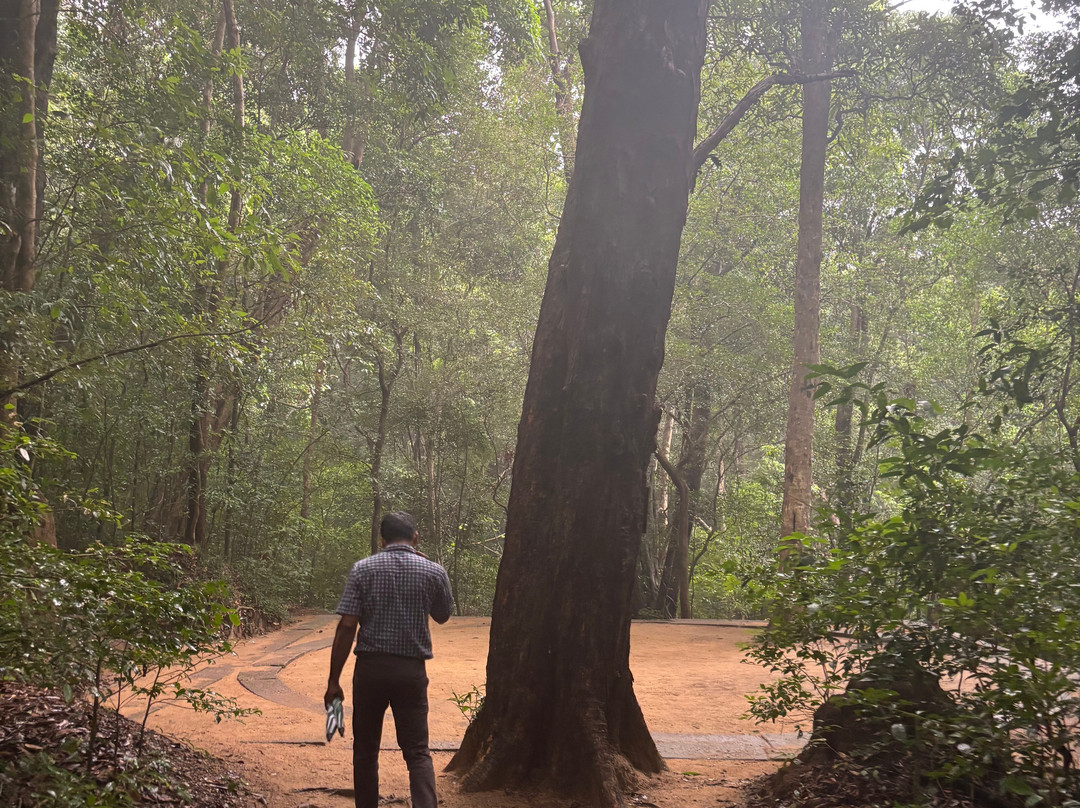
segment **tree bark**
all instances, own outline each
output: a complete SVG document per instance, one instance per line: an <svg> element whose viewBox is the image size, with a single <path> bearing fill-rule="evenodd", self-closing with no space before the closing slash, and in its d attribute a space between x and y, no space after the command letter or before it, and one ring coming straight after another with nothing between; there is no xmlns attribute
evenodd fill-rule
<svg viewBox="0 0 1080 808"><path fill-rule="evenodd" d="M2 70L4 111L0 163L0 212L3 217L3 228L0 236L0 265L5 291L28 293L33 289L37 220L36 200L38 158L37 111L35 84L36 33L40 10L40 0L6 0L0 8L3 32L0 36L0 66Z"/></svg>
<svg viewBox="0 0 1080 808"><path fill-rule="evenodd" d="M302 482L300 519L306 521L310 515L312 461L314 445L318 439L318 432L320 413L320 407L325 366L321 358L317 364L311 399L309 425L308 443L304 451L302 470Z"/></svg>
<svg viewBox="0 0 1080 808"><path fill-rule="evenodd" d="M573 174L576 146L572 89L573 85L568 61L561 52L557 35L556 19L552 0L544 0L546 26L548 37L549 52L548 56L554 90L555 108L559 123L559 139L562 153L565 178L568 184Z"/></svg>
<svg viewBox="0 0 1080 808"><path fill-rule="evenodd" d="M36 62L38 27L42 9L39 0L4 0L0 5L0 107L3 111L0 115L0 278L3 290L9 294L29 294L34 288L38 221L39 119L37 104ZM9 329L4 333L0 373L4 389L18 386L20 371L19 349L20 335ZM13 422L16 412L5 408L13 399L6 395L0 402L4 421ZM55 41L55 20L53 20L53 41Z"/></svg>
<svg viewBox="0 0 1080 808"><path fill-rule="evenodd" d="M667 457L670 456L671 447L674 435L674 426L675 420L671 412L665 412L663 419L663 427L661 433L662 437L660 447L661 452ZM666 527L668 522L669 504L670 496L668 486L663 486L660 493L659 510L663 526Z"/></svg>
<svg viewBox="0 0 1080 808"><path fill-rule="evenodd" d="M58 0L0 0L0 287L8 296L29 295L34 289L45 176L42 161L44 150L43 119L48 109L49 86L56 51ZM17 400L13 391L20 386L22 336L17 329L18 316L12 316L11 325L0 332L0 386L8 391L0 395L0 425L13 426L17 419ZM30 540L56 546L55 520L47 505Z"/></svg>
<svg viewBox="0 0 1080 808"><path fill-rule="evenodd" d="M505 543L493 609L485 702L450 764L465 791L529 785L579 795L596 806L621 806L635 769L654 773L663 767L633 691L629 660L630 608L647 505L646 474L660 416L655 396L692 173L691 157L704 53L706 0L596 0L589 35L580 48L586 84L575 167L549 268L518 433Z"/></svg>
<svg viewBox="0 0 1080 808"><path fill-rule="evenodd" d="M679 461L673 472L665 458L660 462L679 491L678 519L670 525L668 546L654 607L665 617L672 618L676 615L676 605L681 619L690 619L689 586L689 548L692 522L697 515L698 498L706 462L706 446L711 410L711 396L709 388L702 383L694 387L687 406L689 410L689 426L683 433Z"/></svg>
<svg viewBox="0 0 1080 808"><path fill-rule="evenodd" d="M205 493L209 468L209 425L208 398L210 386L210 359L208 346L196 344L193 355L192 393L188 434L188 452L185 489L186 493L186 513L183 530L183 541L192 546L202 546L206 537ZM208 283L197 279L194 292L198 312L211 321L215 307L218 284L212 280ZM200 125L204 141L208 138L212 126L213 78L209 75L203 85L204 116ZM210 49L212 57L219 57L223 49L227 23L227 16L224 5L218 15L216 28ZM203 180L199 192L201 201L205 203L208 193L207 180Z"/></svg>
<svg viewBox="0 0 1080 808"><path fill-rule="evenodd" d="M440 538L442 533L441 529L440 508L435 457L435 438L429 431L419 441L422 451L422 458L424 466L424 481L426 494L427 516L427 528L425 535L429 547L434 547L436 561L440 556L441 543Z"/></svg>
<svg viewBox="0 0 1080 808"><path fill-rule="evenodd" d="M360 92L356 76L356 50L360 29L359 20L356 16L355 3L349 16L348 25L345 34L344 82L346 98L345 118L342 137L342 150L351 165L358 169L362 163L364 149L363 142L357 132L357 98L354 96Z"/></svg>
<svg viewBox="0 0 1080 808"><path fill-rule="evenodd" d="M806 383L807 366L819 363L820 285L825 165L827 148L831 85L828 80L803 85L802 158L800 173L800 198L794 304L793 359L785 441L785 470L780 537L810 531L814 413L813 391ZM802 21L802 47L803 73L822 74L829 70L829 0L816 0L804 9Z"/></svg>
<svg viewBox="0 0 1080 808"><path fill-rule="evenodd" d="M689 512L690 498L689 486L677 469L666 457L657 452L655 456L678 490L679 502L675 519L672 524L671 537L667 554L671 570L671 581L666 592L663 580L661 585L662 613L667 617L673 617L675 608L675 589L678 588L678 598L680 609L680 619L690 619L688 570L690 522ZM665 575L669 565L665 563Z"/></svg>
<svg viewBox="0 0 1080 808"><path fill-rule="evenodd" d="M193 546L203 547L207 541L206 494L211 459L210 452L219 446L223 436L221 432L226 422L225 413L230 411L237 396L235 389L226 393L226 386L219 385L213 408L208 406L210 363L208 346L200 346L196 356L196 380L192 404L192 422L189 437L189 445L192 457L188 481L188 514L184 539ZM245 114L245 96L243 72L238 69L232 72L233 116L231 138L235 165L240 165L244 142ZM221 21L212 48L219 55L223 44L231 51L239 52L240 42L233 0L222 0ZM218 310L230 258L226 255L216 261L214 278L203 292L204 314L211 322ZM239 229L242 204L240 169L232 178L227 226L232 234ZM207 107L203 133L208 131L211 109Z"/></svg>
<svg viewBox="0 0 1080 808"><path fill-rule="evenodd" d="M835 455L837 476L836 489L836 507L842 514L849 515L854 504L854 466L851 439L853 412L853 404L848 402L837 405L834 424L836 446ZM866 351L867 323L866 315L860 302L852 302L849 325L850 344L856 348L856 360L861 360Z"/></svg>
<svg viewBox="0 0 1080 808"><path fill-rule="evenodd" d="M45 161L51 81L58 48L57 37L60 0L40 0L40 11L35 33L35 66L34 70L36 131L38 142L38 162L36 174L36 209L39 222L44 210L44 202L47 178ZM41 239L41 224L38 228L38 241Z"/></svg>
<svg viewBox="0 0 1080 808"><path fill-rule="evenodd" d="M228 426L229 431L225 487L225 515L223 531L223 557L226 562L231 560L233 552L234 504L234 494L239 464L236 455L236 447L241 410L241 403L239 397L235 397L232 402L230 418Z"/></svg>
<svg viewBox="0 0 1080 808"><path fill-rule="evenodd" d="M405 330L396 326L394 333L395 351L394 364L388 368L382 355L376 350L376 361L380 392L380 409L376 437L371 443L370 482L373 500L370 540L370 550L372 555L378 552L380 545L380 529L383 512L383 501L381 485L381 469L386 439L388 434L390 405L393 386L400 374L404 363L403 343Z"/></svg>
<svg viewBox="0 0 1080 808"><path fill-rule="evenodd" d="M669 512L670 486L659 481L660 474L664 473L655 454L648 471L651 490L651 509L640 553L640 557L645 578L644 583L643 602L658 611L662 611L661 589L665 569L666 555L670 542L664 539L669 536ZM658 451L666 457L670 456L674 432L674 418L670 411L664 410ZM635 614L640 610L635 603Z"/></svg>

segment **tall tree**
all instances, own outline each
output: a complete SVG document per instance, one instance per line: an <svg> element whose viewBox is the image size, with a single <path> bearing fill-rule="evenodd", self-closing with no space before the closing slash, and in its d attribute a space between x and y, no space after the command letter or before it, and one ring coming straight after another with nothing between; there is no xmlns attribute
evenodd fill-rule
<svg viewBox="0 0 1080 808"><path fill-rule="evenodd" d="M583 795L600 806L624 805L622 791L634 769L655 772L663 766L634 695L629 664L629 620L639 544L647 506L646 474L661 413L654 401L692 172L692 149L704 56L706 0L598 0L581 53L585 84L574 171L549 268L519 429L505 539L493 611L485 703L450 765L468 791L532 782Z"/></svg>
<svg viewBox="0 0 1080 808"><path fill-rule="evenodd" d="M190 453L187 486L187 515L183 539L189 544L204 547L207 537L207 512L206 493L211 460L210 452L220 444L228 417L233 407L235 392L222 385L211 394L209 346L200 344L195 347L193 389L189 435ZM230 149L233 167L233 173L227 222L228 233L235 235L239 227L242 204L240 167L245 120L244 78L241 63L233 67L230 75L233 95L232 124ZM199 314L212 324L217 313L230 262L229 252L223 251L215 261L213 274L208 278L200 277L196 284ZM238 60L240 55L240 37L232 0L223 0L210 53L220 57L223 46ZM212 111L212 79L208 78L203 90L206 116L201 124L204 140L209 136ZM207 192L206 181L199 190L205 202Z"/></svg>
<svg viewBox="0 0 1080 808"><path fill-rule="evenodd" d="M682 446L678 463L674 466L658 452L656 456L679 492L678 517L671 523L669 540L655 606L664 617L674 618L677 604L680 619L691 618L689 575L689 550L692 525L697 514L697 501L706 464L706 448L711 412L710 389L705 383L697 383L687 393L687 424L682 434Z"/></svg>
<svg viewBox="0 0 1080 808"><path fill-rule="evenodd" d="M3 291L10 295L26 295L34 290L39 223L42 204L43 174L40 170L40 146L43 135L42 118L48 108L48 89L56 48L57 19L59 4L56 0L4 0L0 5L0 167L0 281ZM19 334L9 325L0 348L0 379L6 388L17 386L19 376ZM0 408L10 401L0 399Z"/></svg>
<svg viewBox="0 0 1080 808"><path fill-rule="evenodd" d="M799 224L795 278L795 319L793 337L793 358L785 440L784 494L781 513L781 536L808 531L811 509L814 408L813 392L806 384L807 366L819 363L820 293L820 270L822 259L822 230L825 174L831 89L829 80L803 84L802 148L801 152ZM831 67L830 44L830 20L831 2L827 0L809 0L802 14L802 72L812 75L826 74Z"/></svg>
<svg viewBox="0 0 1080 808"><path fill-rule="evenodd" d="M555 108L558 119L558 129L565 177L568 183L573 174L575 143L573 88L570 58L561 52L557 29L556 16L552 0L544 0L545 20L549 51L548 56L554 93Z"/></svg>

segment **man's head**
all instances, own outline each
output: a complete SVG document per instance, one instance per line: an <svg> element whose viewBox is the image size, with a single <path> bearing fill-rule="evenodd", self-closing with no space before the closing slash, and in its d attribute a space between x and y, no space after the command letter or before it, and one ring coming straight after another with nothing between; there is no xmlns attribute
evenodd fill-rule
<svg viewBox="0 0 1080 808"><path fill-rule="evenodd" d="M380 527L381 538L384 546L395 543L410 543L415 544L418 540L418 534L414 518L408 513L400 511L387 514L383 516Z"/></svg>

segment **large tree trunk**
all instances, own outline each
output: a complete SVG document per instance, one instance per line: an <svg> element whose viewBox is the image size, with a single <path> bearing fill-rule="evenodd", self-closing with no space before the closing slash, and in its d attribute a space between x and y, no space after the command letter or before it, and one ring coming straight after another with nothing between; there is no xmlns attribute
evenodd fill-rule
<svg viewBox="0 0 1080 808"><path fill-rule="evenodd" d="M580 47L586 85L575 168L550 265L519 428L505 542L493 610L485 703L448 768L462 773L462 788L476 790L529 784L580 795L596 806L624 805L622 793L636 770L655 772L663 767L634 695L629 667L630 612L638 552L647 506L646 474L661 412L654 401L691 178L691 155L704 51L706 0L596 0L589 36Z"/></svg>
<svg viewBox="0 0 1080 808"><path fill-rule="evenodd" d="M807 366L819 363L820 282L825 164L827 148L831 85L828 80L803 85L802 156L800 174L800 200L794 304L793 360L785 442L785 473L780 536L808 532L810 526L814 413L813 390L806 384ZM815 0L804 9L802 23L802 71L810 75L826 73L829 69L829 0Z"/></svg>

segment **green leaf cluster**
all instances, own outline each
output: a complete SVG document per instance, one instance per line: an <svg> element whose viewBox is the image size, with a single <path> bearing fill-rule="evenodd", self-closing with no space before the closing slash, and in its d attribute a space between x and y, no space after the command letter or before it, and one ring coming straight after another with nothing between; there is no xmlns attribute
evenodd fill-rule
<svg viewBox="0 0 1080 808"><path fill-rule="evenodd" d="M1006 432L1007 414L1024 401L1018 379L1037 368L1036 364L988 374L987 397L1000 411L982 431L965 422L943 426L934 407L906 399L889 399L881 388L860 393L874 443L887 450L881 473L897 482L895 513L861 512L823 520L818 537L801 536L797 563L777 568L771 625L754 640L749 655L781 676L751 700L751 714L765 721L817 706L868 670L913 665L942 682L956 707L945 715L918 715L916 736L906 739L907 748L923 762L927 778L954 786L972 784L1013 795L1037 796L1039 804L1055 805L1080 797L1080 780L1061 755L1076 742L1080 703L1074 686L1080 671L1080 562L1075 541L1080 529L1080 479L1069 452L1013 443ZM877 721L907 726L913 717L902 703L882 698L869 705L863 692L856 700ZM856 369L818 369L840 387L839 401L856 396L849 381Z"/></svg>
<svg viewBox="0 0 1080 808"><path fill-rule="evenodd" d="M200 580L191 574L191 548L133 537L113 548L96 543L79 552L65 552L33 540L34 532L46 511L38 484L31 475L29 457L59 450L48 442L31 439L7 429L0 438L0 491L7 516L0 524L0 679L58 690L66 699L85 698L92 702L95 716L107 704L119 710L133 701L144 702L147 713L153 700L172 698L221 718L245 714L230 700L209 691L185 685L184 678L194 667L230 651L229 632L240 620L227 606L224 584ZM83 754L92 760L103 741L93 730ZM73 497L63 501L64 507L101 508ZM110 514L97 510L95 518L106 519Z"/></svg>

